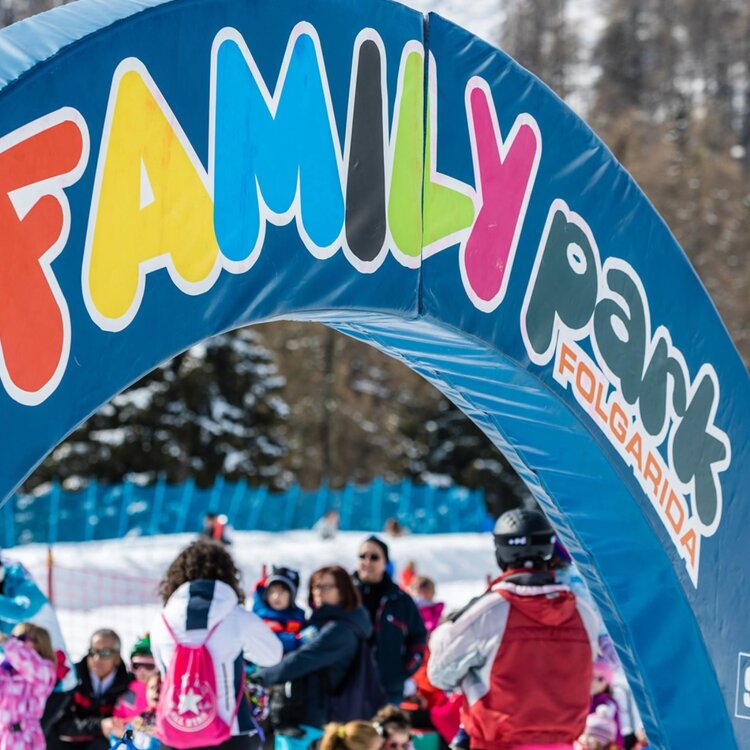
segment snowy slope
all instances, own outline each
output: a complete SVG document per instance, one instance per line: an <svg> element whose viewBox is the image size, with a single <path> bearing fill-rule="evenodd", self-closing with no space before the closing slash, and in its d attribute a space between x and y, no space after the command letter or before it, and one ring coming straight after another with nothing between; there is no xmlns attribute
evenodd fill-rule
<svg viewBox="0 0 750 750"><path fill-rule="evenodd" d="M146 630L159 609L155 588L158 581L179 550L193 539L193 535L182 534L154 537L137 537L111 541L57 545L54 549L55 573L53 580L55 602L63 631L73 658L80 658L86 650L90 633L101 627L112 627L121 635L126 654L138 635ZM483 590L488 576L497 573L491 537L486 534L406 536L388 541L392 557L398 571L411 559L416 562L418 572L433 578L437 584L438 599L446 602L448 609L461 606ZM304 588L311 572L324 565L338 562L348 569L355 569L358 546L367 532L343 532L333 541L323 542L311 531L294 531L285 533L235 532L232 552L242 572L244 589L251 589L264 565L283 564L300 570ZM4 550L3 557L20 561L29 568L42 588L46 589L46 569L47 549L40 544ZM297 602L303 606L305 597L303 592Z"/></svg>

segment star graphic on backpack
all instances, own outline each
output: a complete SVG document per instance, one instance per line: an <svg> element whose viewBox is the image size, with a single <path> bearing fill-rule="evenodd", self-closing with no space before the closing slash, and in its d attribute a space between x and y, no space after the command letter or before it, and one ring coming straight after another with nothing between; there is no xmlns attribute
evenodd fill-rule
<svg viewBox="0 0 750 750"><path fill-rule="evenodd" d="M189 691L180 695L178 709L178 713L182 715L188 712L198 715L200 713L199 706L201 698L200 694L199 694L190 690Z"/></svg>

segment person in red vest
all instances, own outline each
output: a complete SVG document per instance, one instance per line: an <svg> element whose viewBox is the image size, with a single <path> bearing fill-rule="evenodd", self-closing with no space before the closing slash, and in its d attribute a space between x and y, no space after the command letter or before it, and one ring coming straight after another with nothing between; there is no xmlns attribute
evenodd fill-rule
<svg viewBox="0 0 750 750"><path fill-rule="evenodd" d="M461 688L467 701L462 720L473 750L572 750L574 741L583 733L590 702L589 690L599 627L597 614L565 586L556 582L554 573L548 569L555 539L554 531L541 511L521 507L504 513L495 524L494 535L497 562L504 572L489 585L488 591L432 633L428 678L436 686L446 690Z"/></svg>
<svg viewBox="0 0 750 750"><path fill-rule="evenodd" d="M222 514L218 514L210 510L205 513L203 523L203 529L200 534L200 537L204 537L220 543L224 545L232 545L231 532L227 516Z"/></svg>

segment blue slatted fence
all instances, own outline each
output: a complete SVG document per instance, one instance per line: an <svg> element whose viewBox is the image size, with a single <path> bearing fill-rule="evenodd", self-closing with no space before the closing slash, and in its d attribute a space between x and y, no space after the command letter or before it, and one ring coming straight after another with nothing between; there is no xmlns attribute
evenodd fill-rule
<svg viewBox="0 0 750 750"><path fill-rule="evenodd" d="M208 508L228 515L230 524L237 530L279 531L310 528L329 508L340 511L340 530L381 531L388 518L394 518L413 534L480 532L488 526L483 491L454 486L445 487L415 484L408 480L390 484L378 477L368 486L349 484L335 490L325 483L317 490L306 490L295 484L282 493L270 493L266 487L249 487L245 481L229 482L221 478L210 489L198 488L192 480L171 486L160 476L155 484L145 486L128 481L117 485L104 485L92 480L84 489L65 491L56 483L35 495L17 494L0 512L2 523L0 543L7 548L18 544L87 541L137 535L151 535L173 532L197 532L201 527L203 514Z"/></svg>

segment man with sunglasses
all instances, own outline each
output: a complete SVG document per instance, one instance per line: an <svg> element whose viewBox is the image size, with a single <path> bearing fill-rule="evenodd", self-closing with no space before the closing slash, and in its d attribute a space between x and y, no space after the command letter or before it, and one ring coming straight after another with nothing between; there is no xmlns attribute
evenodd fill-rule
<svg viewBox="0 0 750 750"><path fill-rule="evenodd" d="M92 635L87 655L77 664L78 684L69 703L55 724L53 731L54 739L48 742L48 750L106 750L110 746L109 737L113 727L113 714L118 698L127 691L132 678L127 671L120 656L121 645L119 636L111 629L100 629Z"/></svg>
<svg viewBox="0 0 750 750"><path fill-rule="evenodd" d="M364 540L360 547L358 564L354 579L373 626L371 642L375 647L376 659L383 687L391 703L399 704L403 698L405 681L413 675L422 663L426 646L426 629L418 609L412 598L395 584L386 570L389 560L388 546L380 539L373 535Z"/></svg>
<svg viewBox="0 0 750 750"><path fill-rule="evenodd" d="M583 731L588 711L593 658L596 654L599 627L597 614L565 585L558 583L549 567L556 535L543 513L537 509L521 508L506 512L498 519L494 532L496 559L504 573L492 582L486 592L434 631L430 643L429 680L443 690L462 689L467 703L462 716L472 750L573 750L573 743Z"/></svg>

